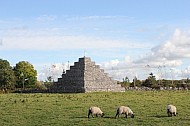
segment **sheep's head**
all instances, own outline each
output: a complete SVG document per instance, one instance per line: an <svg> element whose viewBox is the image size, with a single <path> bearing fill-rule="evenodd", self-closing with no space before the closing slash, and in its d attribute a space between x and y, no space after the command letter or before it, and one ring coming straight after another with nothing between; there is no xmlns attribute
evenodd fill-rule
<svg viewBox="0 0 190 126"><path fill-rule="evenodd" d="M101 117L102 117L106 114L102 113Z"/></svg>
<svg viewBox="0 0 190 126"><path fill-rule="evenodd" d="M134 114L133 115L132 113L131 118L134 118Z"/></svg>
<svg viewBox="0 0 190 126"><path fill-rule="evenodd" d="M174 113L174 117L175 116L179 113L175 112L177 113Z"/></svg>

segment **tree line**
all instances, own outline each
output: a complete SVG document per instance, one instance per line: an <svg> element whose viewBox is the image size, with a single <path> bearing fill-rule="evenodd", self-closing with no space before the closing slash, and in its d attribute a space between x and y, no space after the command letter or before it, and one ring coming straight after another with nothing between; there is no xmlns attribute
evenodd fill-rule
<svg viewBox="0 0 190 126"><path fill-rule="evenodd" d="M27 88L34 88L37 82L37 70L35 70L33 65L30 63L26 61L22 61L18 62L15 66L11 66L9 62L6 60L0 59L0 90L12 90L21 89L23 90Z"/></svg>
<svg viewBox="0 0 190 126"><path fill-rule="evenodd" d="M19 89L23 90L28 89L42 88L46 89L47 88L53 84L52 77L50 76L46 78L48 79L44 82L43 83L45 87L43 87L41 83L37 81L37 70L35 70L33 65L27 61L22 61L18 62L15 66L11 66L9 62L6 60L0 59L0 91L5 90L14 90L12 91ZM153 73L150 73L146 80L139 80L139 79L135 77L131 83L128 77L123 78L123 81L121 82L117 82L120 84L124 87L148 87L158 89L161 87L181 87L190 89L190 80L189 78L180 80L166 80L164 79L160 80L156 80L156 78Z"/></svg>
<svg viewBox="0 0 190 126"><path fill-rule="evenodd" d="M131 83L128 77L123 78L123 81L122 82L118 82L124 87L136 87L134 86L141 87L148 87L156 89L160 89L160 87L171 87L175 88L173 87L179 88L179 87L183 88L187 88L190 89L190 80L189 78L185 79L177 80L167 80L165 79L157 80L153 73L150 73L148 77L146 78L148 79L143 80L139 80L135 77Z"/></svg>

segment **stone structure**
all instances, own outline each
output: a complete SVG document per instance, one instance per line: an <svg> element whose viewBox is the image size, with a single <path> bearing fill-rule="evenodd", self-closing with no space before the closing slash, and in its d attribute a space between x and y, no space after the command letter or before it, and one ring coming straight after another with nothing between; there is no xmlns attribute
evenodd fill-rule
<svg viewBox="0 0 190 126"><path fill-rule="evenodd" d="M62 74L62 78L58 78L58 81L54 83L54 85L50 88L50 92L66 92L70 93L79 92L79 93L86 92L92 92L105 91L122 92L126 89L117 84L117 81L112 80L110 77L109 78L106 72L105 74L103 69L100 69L100 66L95 64L95 62L92 62L90 58L88 57L82 57L84 58L79 58L79 61L74 63L74 66L70 66L70 70L68 70Z"/></svg>

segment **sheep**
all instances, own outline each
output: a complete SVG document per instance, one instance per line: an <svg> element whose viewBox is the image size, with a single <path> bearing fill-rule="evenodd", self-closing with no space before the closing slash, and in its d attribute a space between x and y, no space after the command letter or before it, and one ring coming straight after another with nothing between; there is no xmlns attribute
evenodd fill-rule
<svg viewBox="0 0 190 126"><path fill-rule="evenodd" d="M102 118L104 115L104 114L99 107L90 107L88 113L88 119L90 115L91 114L94 119L94 115L96 115L97 118L99 114L100 115L101 115Z"/></svg>
<svg viewBox="0 0 190 126"><path fill-rule="evenodd" d="M119 118L119 115L124 114L125 114L126 119L129 114L131 117L132 118L134 118L134 114L132 110L128 107L124 106L119 106L121 107L118 107L116 112L115 119L118 115Z"/></svg>
<svg viewBox="0 0 190 126"><path fill-rule="evenodd" d="M166 108L168 116L169 117L171 117L173 113L174 117L175 115L176 117L177 111L175 106L170 104L171 105L167 105L167 110Z"/></svg>

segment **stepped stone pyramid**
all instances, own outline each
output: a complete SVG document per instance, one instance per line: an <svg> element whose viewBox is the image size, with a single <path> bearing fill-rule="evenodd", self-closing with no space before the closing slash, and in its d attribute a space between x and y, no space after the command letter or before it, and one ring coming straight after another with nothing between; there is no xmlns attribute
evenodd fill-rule
<svg viewBox="0 0 190 126"><path fill-rule="evenodd" d="M122 85L117 84L117 81L112 80L108 75L106 72L105 74L103 69L100 69L100 66L95 64L89 57L82 57L84 58L79 58L79 61L74 63L74 66L70 66L70 70L68 70L62 74L62 78L58 78L58 81L54 83L54 85L50 88L50 92L59 92L59 93L63 92L72 93L76 92L80 93L85 92L96 92L103 91L110 92L108 91L117 92L124 92L125 90L126 89L120 86Z"/></svg>

